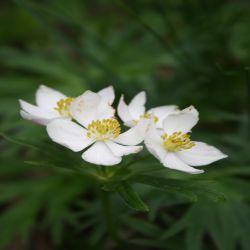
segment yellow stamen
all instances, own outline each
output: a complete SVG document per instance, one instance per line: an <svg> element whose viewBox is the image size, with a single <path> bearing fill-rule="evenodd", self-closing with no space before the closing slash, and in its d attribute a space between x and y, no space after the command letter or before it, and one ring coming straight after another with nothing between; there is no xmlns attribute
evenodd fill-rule
<svg viewBox="0 0 250 250"><path fill-rule="evenodd" d="M103 141L117 138L120 135L121 129L119 122L115 119L106 119L102 120L98 120L91 122L88 126L88 131L87 136L96 140L103 140Z"/></svg>
<svg viewBox="0 0 250 250"><path fill-rule="evenodd" d="M61 99L57 102L57 107L53 108L62 116L67 117L71 117L70 110L69 112L69 107L72 102L75 99L72 97L67 97L69 98Z"/></svg>
<svg viewBox="0 0 250 250"><path fill-rule="evenodd" d="M145 114L140 116L140 119L149 119L153 118L155 123L157 123L159 120L159 118L150 113L146 112Z"/></svg>
<svg viewBox="0 0 250 250"><path fill-rule="evenodd" d="M192 148L194 145L195 147L195 143L190 140L190 135L188 134L184 134L181 132L176 132L169 136L168 134L164 134L162 137L164 141L164 147L167 151L174 152Z"/></svg>

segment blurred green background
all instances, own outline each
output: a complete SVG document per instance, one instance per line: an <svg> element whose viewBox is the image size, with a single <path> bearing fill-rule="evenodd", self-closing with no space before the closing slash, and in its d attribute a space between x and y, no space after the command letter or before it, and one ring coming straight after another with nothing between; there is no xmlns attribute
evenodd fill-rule
<svg viewBox="0 0 250 250"><path fill-rule="evenodd" d="M161 0L110 0L57 0L31 1L23 0L0 2L0 134L0 249L17 250L133 249L206 250L250 250L250 181L250 43L250 2L246 0ZM216 183L216 192L221 192L226 196L224 201L195 199L185 189L174 192L161 191L145 185L133 183L135 189L150 208L150 213L137 212L125 206L115 191L111 196L113 218L122 242L114 242L106 231L99 195L100 186L85 175L71 170L74 166L84 169L89 167L76 155L50 141L44 128L20 119L18 98L34 102L34 94L40 83L55 88L70 96L77 96L87 89L95 91L112 84L117 93L116 104L122 92L129 99L142 90L146 90L148 97L147 108L159 105L176 104L183 108L192 104L200 111L200 122L193 132L192 138L215 145L230 157L205 168L206 173L195 177L165 169L153 174L185 181L203 180ZM155 159L151 158L146 162L139 163L130 170L137 172L159 166Z"/></svg>

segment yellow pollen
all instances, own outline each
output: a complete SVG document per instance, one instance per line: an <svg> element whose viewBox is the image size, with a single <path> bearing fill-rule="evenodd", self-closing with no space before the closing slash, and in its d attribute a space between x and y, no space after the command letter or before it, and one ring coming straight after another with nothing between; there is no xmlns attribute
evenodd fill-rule
<svg viewBox="0 0 250 250"><path fill-rule="evenodd" d="M157 117L150 113L146 112L145 114L140 116L141 119L149 119L153 118L155 123L157 123L159 121L158 117Z"/></svg>
<svg viewBox="0 0 250 250"><path fill-rule="evenodd" d="M72 102L75 99L72 97L68 97L64 99L60 99L57 103L57 105L54 109L62 116L67 117L71 117L70 110L69 112L69 107Z"/></svg>
<svg viewBox="0 0 250 250"><path fill-rule="evenodd" d="M195 143L190 140L190 135L188 134L184 134L181 132L176 132L169 136L168 134L164 134L162 137L164 141L164 147L167 151L174 152L175 152L192 148L194 145L195 147Z"/></svg>
<svg viewBox="0 0 250 250"><path fill-rule="evenodd" d="M119 122L115 119L104 119L102 120L96 120L92 122L88 125L88 131L87 135L88 137L96 140L100 140L104 141L117 138L120 135L121 129Z"/></svg>

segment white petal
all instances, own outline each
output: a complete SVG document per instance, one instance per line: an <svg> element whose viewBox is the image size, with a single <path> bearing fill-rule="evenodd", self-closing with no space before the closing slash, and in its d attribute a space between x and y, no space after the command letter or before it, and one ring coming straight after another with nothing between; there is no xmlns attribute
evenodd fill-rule
<svg viewBox="0 0 250 250"><path fill-rule="evenodd" d="M178 111L178 106L174 105L167 105L165 106L161 106L148 110L148 113L152 114L158 118L158 122L156 124L157 128L163 128L163 120L169 115Z"/></svg>
<svg viewBox="0 0 250 250"><path fill-rule="evenodd" d="M22 110L21 109L20 114L23 119L32 121L34 123L41 125L47 125L51 120L52 119L48 119L32 115Z"/></svg>
<svg viewBox="0 0 250 250"><path fill-rule="evenodd" d="M129 109L128 105L124 102L124 96L122 95L119 102L117 109L118 114L121 120L125 123L131 122L133 119L133 118L129 110Z"/></svg>
<svg viewBox="0 0 250 250"><path fill-rule="evenodd" d="M82 150L92 144L94 141L87 136L87 130L75 123L71 121L62 119L55 119L54 121L50 122L47 126L47 130L48 134L53 141L66 147L70 149L75 152L81 151Z"/></svg>
<svg viewBox="0 0 250 250"><path fill-rule="evenodd" d="M177 153L180 158L186 163L192 166L199 166L211 164L211 163L227 157L227 155L223 154L221 151L214 147L201 142L195 142L195 146L190 149L186 150L183 150Z"/></svg>
<svg viewBox="0 0 250 250"><path fill-rule="evenodd" d="M112 118L115 112L113 108L107 103L103 101L100 95L91 91L86 91L85 93L78 97L71 103L70 107L70 111L73 118L86 127L93 121L95 120Z"/></svg>
<svg viewBox="0 0 250 250"><path fill-rule="evenodd" d="M82 158L86 161L94 164L99 165L109 166L119 164L123 158L115 156L104 142L98 141L97 141L87 150L82 154Z"/></svg>
<svg viewBox="0 0 250 250"><path fill-rule="evenodd" d="M137 121L140 117L140 116L144 115L145 111L146 95L145 91L142 91L134 97L128 106L129 106L129 110L134 120L135 118Z"/></svg>
<svg viewBox="0 0 250 250"><path fill-rule="evenodd" d="M163 164L166 167L171 169L175 169L181 171L193 174L197 174L202 173L205 171L203 170L196 169L190 166L185 163L180 159L178 157L175 153L168 153L165 157Z"/></svg>
<svg viewBox="0 0 250 250"><path fill-rule="evenodd" d="M98 92L99 95L101 95L102 99L107 103L111 105L112 105L113 101L114 103L115 95L113 86L109 86L109 87L103 89Z"/></svg>
<svg viewBox="0 0 250 250"><path fill-rule="evenodd" d="M119 135L119 137L115 140L114 141L121 144L126 145L137 145L141 143L144 140L146 131L149 125L150 120L146 119L142 119L144 120L140 120L137 125L131 128L125 132Z"/></svg>
<svg viewBox="0 0 250 250"><path fill-rule="evenodd" d="M41 85L38 89L36 93L36 102L38 106L44 108L42 109L51 110L55 110L53 109L57 106L57 102L61 99L63 99L67 98L65 95L60 92L56 90L43 85Z"/></svg>
<svg viewBox="0 0 250 250"><path fill-rule="evenodd" d="M163 162L167 153L163 146L163 140L160 135L158 130L156 128L154 123L151 123L148 130L146 134L145 141L144 141L147 148L149 152L162 162Z"/></svg>
<svg viewBox="0 0 250 250"><path fill-rule="evenodd" d="M25 101L21 100L19 100L20 105L22 109L20 113L23 118L34 122L43 125L45 125L50 121L54 119L59 117L59 116L56 111L53 111L45 110L37 106L31 104Z"/></svg>
<svg viewBox="0 0 250 250"><path fill-rule="evenodd" d="M92 121L97 119L97 113L98 105L99 105L101 101L101 97L97 94L93 92L89 91L85 91L82 95L78 97L71 103L70 108L70 112L74 119L78 121L78 122L86 127Z"/></svg>
<svg viewBox="0 0 250 250"><path fill-rule="evenodd" d="M98 105L97 114L97 120L107 119L114 118L115 113L115 109L109 104L102 99L99 106Z"/></svg>
<svg viewBox="0 0 250 250"><path fill-rule="evenodd" d="M140 152L143 148L142 146L127 146L121 145L111 141L107 141L106 144L112 152L115 155L119 157L126 155L133 154Z"/></svg>
<svg viewBox="0 0 250 250"><path fill-rule="evenodd" d="M58 117L57 112L55 111L51 111L45 110L37 106L31 104L25 101L21 100L19 100L20 105L23 110L28 113L32 115L37 115L48 119Z"/></svg>
<svg viewBox="0 0 250 250"><path fill-rule="evenodd" d="M190 132L192 128L196 125L199 119L198 111L193 107L191 106L181 111L169 115L165 118L163 122L164 132L170 135L174 133L175 132L179 132L186 133Z"/></svg>

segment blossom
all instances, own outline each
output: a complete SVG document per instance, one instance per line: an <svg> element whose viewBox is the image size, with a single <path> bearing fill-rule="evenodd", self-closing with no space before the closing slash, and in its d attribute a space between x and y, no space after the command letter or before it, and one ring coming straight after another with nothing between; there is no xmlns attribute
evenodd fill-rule
<svg viewBox="0 0 250 250"><path fill-rule="evenodd" d="M143 146L135 146L143 141L143 136L137 128L132 128L121 134L121 128L118 120L114 118L114 109L110 106L107 105L106 101L100 95L87 90L84 94L76 98L72 103L69 109L72 116L79 124L70 120L62 119L56 119L50 122L47 126L47 130L48 134L53 141L66 147L75 152L83 151L82 158L86 161L94 164L107 166L119 164L122 160L122 156L137 153L142 150ZM142 121L139 126L145 126Z"/></svg>
<svg viewBox="0 0 250 250"><path fill-rule="evenodd" d="M56 90L43 85L41 85L36 92L36 105L33 105L23 100L19 100L21 108L20 115L25 119L33 121L35 123L42 125L46 125L54 119L59 118L67 119L71 120L72 116L70 112L70 106L74 99L73 97L69 97L60 92ZM98 92L98 94L102 99L104 103L111 105L113 102L115 97L113 87L109 86L110 87L105 88Z"/></svg>
<svg viewBox="0 0 250 250"><path fill-rule="evenodd" d="M163 122L163 131L158 130L152 121L145 138L145 144L150 153L151 153L166 167L194 174L203 173L203 170L193 168L192 166L203 166L227 157L226 155L216 148L203 142L191 141L190 136L191 129L196 125L199 119L197 110L192 106L183 110L167 116Z"/></svg>
<svg viewBox="0 0 250 250"><path fill-rule="evenodd" d="M157 128L162 128L162 124L165 117L174 112L178 110L178 106L174 105L158 106L160 107L153 108L147 111L146 110L145 106L146 100L146 95L145 91L142 91L135 96L128 105L124 102L124 96L121 97L118 106L117 110L119 116L126 126L131 127L136 126L139 120L145 119L149 120L153 118Z"/></svg>

